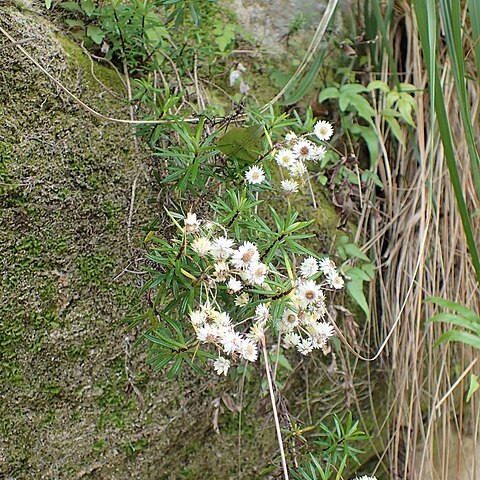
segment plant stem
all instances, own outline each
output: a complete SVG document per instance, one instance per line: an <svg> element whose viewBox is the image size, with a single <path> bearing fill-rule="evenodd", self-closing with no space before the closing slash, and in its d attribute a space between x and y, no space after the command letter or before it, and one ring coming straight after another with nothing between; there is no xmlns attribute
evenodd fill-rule
<svg viewBox="0 0 480 480"><path fill-rule="evenodd" d="M307 172L307 179L308 185L312 200L314 209L317 209L317 206L314 193L313 190L310 178L310 176Z"/></svg>
<svg viewBox="0 0 480 480"><path fill-rule="evenodd" d="M276 404L275 397L271 375L270 370L270 366L268 358L268 353L266 347L265 336L263 335L261 339L263 354L264 355L265 367L271 402L276 430L277 438L279 446L284 478L285 480L289 480L288 468L287 467L284 449L277 409Z"/></svg>

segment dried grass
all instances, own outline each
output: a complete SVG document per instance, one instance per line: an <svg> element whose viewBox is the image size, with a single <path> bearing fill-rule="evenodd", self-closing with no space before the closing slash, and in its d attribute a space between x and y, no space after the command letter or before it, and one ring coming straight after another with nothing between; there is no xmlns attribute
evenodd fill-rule
<svg viewBox="0 0 480 480"><path fill-rule="evenodd" d="M383 439L384 454L378 456L379 472L386 470L392 479L450 480L454 478L476 480L480 478L479 464L475 466L475 452L480 456L478 444L480 413L475 395L468 406L463 403L470 373L478 372L479 366L476 362L453 390L452 386L478 354L470 348L454 344L433 345L446 327L425 323L435 313L434 306L424 302L427 297L436 296L462 303L480 312L479 288L469 255L438 132L430 129L429 96L427 90L427 71L423 61L412 8L407 1L399 1L391 24L389 41L395 47L397 67L404 69L402 80L418 87L417 129L409 131L405 129L406 147L392 146L388 139L388 129L380 117L376 120L381 136L383 156L377 171L385 186L384 198L381 202L372 194L371 201L389 220L382 226L368 209L361 220L362 234L369 239L378 264L375 289L370 294L373 312L370 345L377 346L391 333L382 357L389 370L388 410L390 414L388 422L382 422L382 415L378 415L379 434ZM468 152L447 57L441 50L445 62L442 66L442 84L453 135L464 194L471 212L479 208L470 172ZM480 138L480 126L476 121L479 99L479 85L474 79L468 82L468 91L476 137ZM390 71L386 55L380 76L371 78L389 82ZM472 219L474 232L480 232L479 216ZM465 45L465 52L471 51L471 45ZM382 403L372 401L372 406Z"/></svg>

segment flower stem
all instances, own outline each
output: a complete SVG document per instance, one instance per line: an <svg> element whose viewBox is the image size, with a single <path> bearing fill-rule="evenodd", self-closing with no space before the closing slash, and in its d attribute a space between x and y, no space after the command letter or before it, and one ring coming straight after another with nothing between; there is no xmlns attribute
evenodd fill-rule
<svg viewBox="0 0 480 480"><path fill-rule="evenodd" d="M287 467L280 426L276 404L275 397L271 375L267 349L266 348L265 336L263 335L261 339L263 354L264 355L265 367L271 402L276 430L277 438L279 446L284 478L285 480L289 480L288 468Z"/></svg>
<svg viewBox="0 0 480 480"><path fill-rule="evenodd" d="M312 199L314 209L317 209L317 206L314 193L313 190L310 178L310 176L307 172L307 180L309 189Z"/></svg>

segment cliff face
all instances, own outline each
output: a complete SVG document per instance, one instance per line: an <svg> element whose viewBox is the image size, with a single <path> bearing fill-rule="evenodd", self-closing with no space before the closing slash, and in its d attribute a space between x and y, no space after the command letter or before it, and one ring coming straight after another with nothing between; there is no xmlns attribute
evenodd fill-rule
<svg viewBox="0 0 480 480"><path fill-rule="evenodd" d="M150 371L142 354L144 347L132 348L133 332L126 332L124 318L137 296L136 279L121 273L128 267L134 269L139 253L127 242L127 223L133 180L141 164L149 161L147 153L136 151L130 126L102 122L87 113L1 34L0 39L0 197L2 286L0 290L0 477L14 479L97 478L102 479L227 478L228 472L236 470L237 417L220 407L219 425L225 435L217 436L211 426L215 411L211 400L224 394L221 384L188 378L188 371L179 381L168 381ZM41 5L9 3L0 7L0 26L16 40L28 40L21 46L68 89L97 111L112 117L128 118L123 81L113 70L94 64L45 17ZM243 438L242 468L251 472L254 464L265 465L272 436L256 434L253 426L251 438ZM146 201L145 176L141 174L133 218L133 245L141 245L141 226L150 219Z"/></svg>

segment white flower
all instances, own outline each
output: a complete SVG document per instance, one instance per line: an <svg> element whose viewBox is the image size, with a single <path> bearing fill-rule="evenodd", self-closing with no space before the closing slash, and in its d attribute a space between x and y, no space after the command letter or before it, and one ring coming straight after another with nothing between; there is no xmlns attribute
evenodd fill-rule
<svg viewBox="0 0 480 480"><path fill-rule="evenodd" d="M243 286L242 283L238 279L231 277L227 283L227 288L229 293L235 293L241 290Z"/></svg>
<svg viewBox="0 0 480 480"><path fill-rule="evenodd" d="M226 281L229 275L229 264L224 261L220 261L215 263L214 268L215 269L216 281L221 282Z"/></svg>
<svg viewBox="0 0 480 480"><path fill-rule="evenodd" d="M192 233L197 232L199 228L200 222L197 218L196 214L194 213L189 212L186 217L184 221L185 227L185 231L188 233Z"/></svg>
<svg viewBox="0 0 480 480"><path fill-rule="evenodd" d="M230 367L230 362L229 360L225 358L220 356L215 361L213 365L214 367L215 372L219 375L223 374L224 375L226 376Z"/></svg>
<svg viewBox="0 0 480 480"><path fill-rule="evenodd" d="M320 259L319 263L320 269L324 274L324 275L328 276L335 275L336 273L336 266L334 262L327 257L323 257L325 258Z"/></svg>
<svg viewBox="0 0 480 480"><path fill-rule="evenodd" d="M356 479L354 480L377 480L376 477L373 477L365 475L361 477L356 477Z"/></svg>
<svg viewBox="0 0 480 480"><path fill-rule="evenodd" d="M306 161L311 160L316 149L316 147L314 143L308 140L303 139L297 142L293 148L294 153L299 160Z"/></svg>
<svg viewBox="0 0 480 480"><path fill-rule="evenodd" d="M241 346L242 338L240 334L232 329L228 330L230 331L225 332L223 336L220 339L220 341L226 354L231 354L238 350Z"/></svg>
<svg viewBox="0 0 480 480"><path fill-rule="evenodd" d="M213 241L212 247L211 249L211 253L214 258L219 259L225 260L229 258L233 251L232 246L233 248L234 242L226 237L219 237Z"/></svg>
<svg viewBox="0 0 480 480"><path fill-rule="evenodd" d="M330 323L326 322L316 322L318 323L308 324L307 329L312 338L314 348L324 348L325 345L328 339L334 335L334 328Z"/></svg>
<svg viewBox="0 0 480 480"><path fill-rule="evenodd" d="M204 237L199 237L192 242L191 247L198 255L202 257L207 255L210 251L212 247L210 240Z"/></svg>
<svg viewBox="0 0 480 480"><path fill-rule="evenodd" d="M218 334L218 330L216 326L213 326L209 324L204 324L198 329L197 333L197 337L201 342L206 343L213 343L216 341Z"/></svg>
<svg viewBox="0 0 480 480"><path fill-rule="evenodd" d="M300 177L304 175L307 171L307 169L305 165L301 160L297 160L297 161L293 163L289 169L290 174L294 177Z"/></svg>
<svg viewBox="0 0 480 480"><path fill-rule="evenodd" d="M250 340L248 339L243 339L240 346L239 351L240 355L246 360L252 362L256 361L257 357L258 357L258 353L256 345Z"/></svg>
<svg viewBox="0 0 480 480"><path fill-rule="evenodd" d="M248 334L249 338L256 342L260 341L264 335L264 323L262 322L258 322L254 324L253 325Z"/></svg>
<svg viewBox="0 0 480 480"><path fill-rule="evenodd" d="M289 348L293 346L297 346L300 342L301 341L301 337L298 333L294 332L289 332L284 335L283 340L284 347L288 349Z"/></svg>
<svg viewBox="0 0 480 480"><path fill-rule="evenodd" d="M232 260L233 265L237 268L248 268L252 264L258 263L260 256L257 247L252 242L245 242L233 253Z"/></svg>
<svg viewBox="0 0 480 480"><path fill-rule="evenodd" d="M228 328L231 328L231 320L229 314L225 312L217 312L219 313L214 316L213 320L215 324L216 325L220 327L220 326Z"/></svg>
<svg viewBox="0 0 480 480"><path fill-rule="evenodd" d="M324 298L323 292L321 290L320 286L313 281L309 280L301 283L297 288L296 295L300 301L300 304L304 307L318 303L323 302Z"/></svg>
<svg viewBox="0 0 480 480"><path fill-rule="evenodd" d="M306 258L305 258L300 267L300 273L302 277L307 278L314 275L314 274L318 272L319 268L318 262L317 261L314 257L310 256Z"/></svg>
<svg viewBox="0 0 480 480"><path fill-rule="evenodd" d="M321 161L327 152L327 149L322 145L318 146L316 146L313 152L312 157L313 159L317 161Z"/></svg>
<svg viewBox="0 0 480 480"><path fill-rule="evenodd" d="M289 309L285 309L282 316L282 320L280 324L280 331L283 332L291 332L299 323L299 321L297 313Z"/></svg>
<svg viewBox="0 0 480 480"><path fill-rule="evenodd" d="M265 322L270 318L270 314L269 307L265 304L260 304L256 306L255 312L254 319L259 322Z"/></svg>
<svg viewBox="0 0 480 480"><path fill-rule="evenodd" d="M296 157L292 150L286 149L282 149L276 154L275 159L278 165L285 168L289 168L295 161Z"/></svg>
<svg viewBox="0 0 480 480"><path fill-rule="evenodd" d="M262 167L254 166L253 166L249 168L245 174L246 181L250 184L258 184L262 183L265 179L265 173Z"/></svg>
<svg viewBox="0 0 480 480"><path fill-rule="evenodd" d="M267 273L267 268L265 264L260 262L256 263L252 263L248 268L247 273L247 278L250 283L257 285L262 285L265 281Z"/></svg>
<svg viewBox="0 0 480 480"><path fill-rule="evenodd" d="M333 127L329 122L322 120L316 123L314 127L314 133L317 137L318 139L322 141L326 141L330 139L333 135L334 131Z"/></svg>
<svg viewBox="0 0 480 480"><path fill-rule="evenodd" d="M290 131L286 134L284 142L287 146L291 147L297 142L298 138L296 134L292 131Z"/></svg>
<svg viewBox="0 0 480 480"><path fill-rule="evenodd" d="M243 293L236 297L234 304L241 307L245 306L249 303L250 299L249 294L246 292Z"/></svg>
<svg viewBox="0 0 480 480"><path fill-rule="evenodd" d="M328 274L327 276L327 280L330 285L331 286L335 289L342 289L344 285L344 281L342 277L335 272L335 274Z"/></svg>
<svg viewBox="0 0 480 480"><path fill-rule="evenodd" d="M207 318L206 314L202 311L198 310L190 312L190 320L193 325L198 326L202 325L206 322Z"/></svg>
<svg viewBox="0 0 480 480"><path fill-rule="evenodd" d="M302 339L297 345L297 351L303 355L306 355L312 352L313 348L313 343L311 338L304 338L306 339Z"/></svg>
<svg viewBox="0 0 480 480"><path fill-rule="evenodd" d="M287 193L293 193L298 192L298 184L296 181L286 180L282 180L281 183L282 189Z"/></svg>

